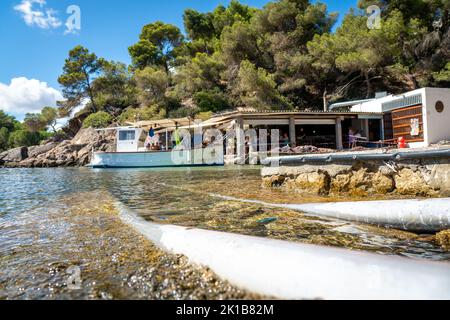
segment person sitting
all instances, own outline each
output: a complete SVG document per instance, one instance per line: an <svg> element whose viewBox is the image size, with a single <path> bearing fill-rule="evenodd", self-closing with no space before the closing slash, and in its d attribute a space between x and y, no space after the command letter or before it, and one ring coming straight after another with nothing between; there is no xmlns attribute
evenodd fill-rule
<svg viewBox="0 0 450 320"><path fill-rule="evenodd" d="M281 148L288 147L289 147L290 143L290 139L288 134L286 133L285 132L280 140L280 144Z"/></svg>

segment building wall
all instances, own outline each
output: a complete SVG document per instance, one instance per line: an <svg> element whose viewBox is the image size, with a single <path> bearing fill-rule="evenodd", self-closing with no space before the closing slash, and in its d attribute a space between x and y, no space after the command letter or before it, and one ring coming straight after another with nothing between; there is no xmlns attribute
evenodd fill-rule
<svg viewBox="0 0 450 320"><path fill-rule="evenodd" d="M424 114L426 114L425 119L425 129L426 133L425 138L426 145L437 143L443 140L450 140L450 89L446 88L425 88L425 101L424 105L425 107ZM444 105L444 110L442 113L438 113L435 107L437 101L442 101Z"/></svg>

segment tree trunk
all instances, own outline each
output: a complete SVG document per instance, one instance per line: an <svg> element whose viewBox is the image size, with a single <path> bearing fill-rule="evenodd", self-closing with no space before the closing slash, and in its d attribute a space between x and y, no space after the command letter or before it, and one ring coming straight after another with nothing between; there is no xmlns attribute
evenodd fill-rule
<svg viewBox="0 0 450 320"><path fill-rule="evenodd" d="M367 87L367 98L370 98L372 96L373 92L373 90L369 74L369 71L364 71L365 80Z"/></svg>
<svg viewBox="0 0 450 320"><path fill-rule="evenodd" d="M412 90L418 89L419 86L418 85L417 80L414 74L407 74L406 76L408 80L412 85Z"/></svg>
<svg viewBox="0 0 450 320"><path fill-rule="evenodd" d="M85 75L87 83L87 88L89 96L91 101L92 107L93 112L96 113L98 110L95 103L93 94L90 81L89 79L89 75L85 72Z"/></svg>
<svg viewBox="0 0 450 320"><path fill-rule="evenodd" d="M328 108L327 90L326 88L323 93L323 107L325 112L329 111Z"/></svg>

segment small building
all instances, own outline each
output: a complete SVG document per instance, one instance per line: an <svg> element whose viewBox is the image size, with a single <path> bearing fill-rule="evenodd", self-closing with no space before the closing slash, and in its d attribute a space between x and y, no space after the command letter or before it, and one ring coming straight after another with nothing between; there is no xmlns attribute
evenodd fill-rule
<svg viewBox="0 0 450 320"><path fill-rule="evenodd" d="M390 140L394 141L403 136L410 147L425 147L437 143L441 141L450 139L450 89L446 88L423 88L399 95L387 95L383 97L369 100L354 104L348 102L352 112L361 113L373 112L383 114L383 140ZM343 104L336 104L337 108Z"/></svg>
<svg viewBox="0 0 450 320"><path fill-rule="evenodd" d="M181 128L192 133L199 129L204 130L211 128L218 129L223 133L236 132L235 138L224 140L227 148L233 149L233 159L245 159L247 151L243 147L244 141L238 138L240 130L253 129L257 132L265 128L269 133L274 129L278 129L284 143L288 140L289 147L312 146L319 148L340 150L352 147L355 136L359 137L359 145L370 148L390 146L396 146L399 138L403 137L410 147L425 147L443 140L450 140L450 89L428 88L423 88L400 95L377 94L376 98L365 100L342 102L331 105L328 111L259 111L245 108L216 115L209 120L199 123L190 118L170 119L155 121L145 121L132 124L134 128L142 128L144 133L152 128L161 136L161 144L165 150L170 150L173 145L173 133ZM142 135L139 130L135 136L118 137L118 141L126 138L122 150L129 150L146 151L142 146ZM254 151L259 152L263 149L260 140ZM121 135L129 134L125 132Z"/></svg>

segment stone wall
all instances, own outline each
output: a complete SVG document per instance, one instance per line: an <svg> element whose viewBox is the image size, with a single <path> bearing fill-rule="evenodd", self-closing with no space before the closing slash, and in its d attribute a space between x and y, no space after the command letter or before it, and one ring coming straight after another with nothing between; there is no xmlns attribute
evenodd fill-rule
<svg viewBox="0 0 450 320"><path fill-rule="evenodd" d="M387 163L383 161L360 161L352 163L343 163L319 165L306 165L273 167L263 167L262 174L264 187L277 187L284 188L289 191L321 195L343 195L364 196L374 194L382 194L397 193L402 195L423 196L450 196L450 159L440 159L438 160L410 160L406 162Z"/></svg>

